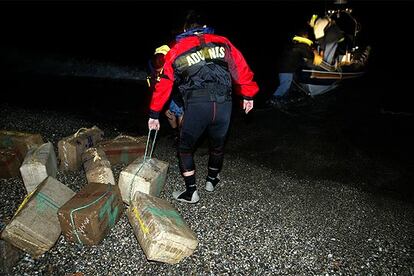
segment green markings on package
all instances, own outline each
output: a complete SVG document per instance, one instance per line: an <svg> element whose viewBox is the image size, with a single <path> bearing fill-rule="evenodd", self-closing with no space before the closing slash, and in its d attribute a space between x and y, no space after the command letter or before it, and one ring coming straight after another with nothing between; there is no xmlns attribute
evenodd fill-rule
<svg viewBox="0 0 414 276"><path fill-rule="evenodd" d="M119 208L117 205L113 210L112 207L112 202L114 201L115 197L115 196L113 193L110 197L101 208L99 212L99 217L98 215L99 220L102 220L104 218L105 214L108 214L108 224L111 228L115 223L116 219L119 212Z"/></svg>
<svg viewBox="0 0 414 276"><path fill-rule="evenodd" d="M129 160L129 155L128 150L122 150L120 158L121 163L126 164L128 164Z"/></svg>
<svg viewBox="0 0 414 276"><path fill-rule="evenodd" d="M170 218L175 220L176 224L181 225L179 226L184 225L184 222L182 218L177 211L173 210L166 210L153 207L147 207L146 210L147 210L152 214L155 216L161 217L161 218L165 217Z"/></svg>
<svg viewBox="0 0 414 276"><path fill-rule="evenodd" d="M158 196L160 195L163 185L165 182L165 175L163 174L161 175L160 175L156 178L155 182L156 186L156 194L154 195Z"/></svg>
<svg viewBox="0 0 414 276"><path fill-rule="evenodd" d="M59 209L59 206L49 197L43 193L42 192L38 192L36 195L36 199L37 203L36 205L37 211L42 212L46 210L47 208L51 208L56 210Z"/></svg>
<svg viewBox="0 0 414 276"><path fill-rule="evenodd" d="M75 208L70 211L70 219L72 227L72 230L77 239L79 244L82 246L83 244L82 240L80 238L75 224L74 213L78 211L82 210L91 206L97 203L98 202L107 195L111 191L106 191L105 193L100 196L92 202L89 203L79 207ZM105 212L107 208L102 208L99 215L99 219L101 219L101 211L102 213L102 217L105 213L107 212ZM112 185L108 185L108 188L112 187L110 186ZM105 210L103 213L102 210L103 209Z"/></svg>

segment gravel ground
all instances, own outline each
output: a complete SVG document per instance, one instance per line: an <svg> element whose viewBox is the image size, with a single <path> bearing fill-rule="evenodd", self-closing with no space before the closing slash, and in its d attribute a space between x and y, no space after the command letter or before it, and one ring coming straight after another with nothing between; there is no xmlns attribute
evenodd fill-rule
<svg viewBox="0 0 414 276"><path fill-rule="evenodd" d="M307 136L300 136L315 144L312 150L302 152L299 144L285 142L299 133L286 130L282 132L259 132L260 124L253 124L255 131L251 131L253 121L266 117L257 112L248 120L241 119L231 128L227 154L221 178L223 185L211 194L203 189L203 180L206 176L207 152L204 143L196 153L201 201L194 205L172 201L171 192L184 186L179 174L172 140L166 135L160 135L154 156L170 163L166 186L160 196L173 204L197 235L199 244L193 255L174 265L147 261L136 239L125 214L100 245L81 248L66 242L62 235L54 247L35 261L26 253L13 270L14 275L63 275L80 271L86 275L299 275L414 275L414 210L413 202L394 197L386 193L373 193L365 188L367 180L356 173L347 178L343 177L364 163L366 172L383 165L374 165L357 150L347 147L339 153L333 146L317 144L317 140L323 140L324 134L313 128L306 127ZM56 148L58 140L73 133L80 128L96 125L104 131L107 138L113 138L122 132L109 123L98 123L69 113L38 110L34 111L1 106L0 128L41 133L46 140L52 141ZM23 181L19 178L0 180L1 227L10 219L25 195ZM77 192L87 181L83 171L65 174L59 172L57 179ZM303 160L305 171L317 171L313 174L296 173L292 164ZM339 168L336 173L322 174L323 168ZM400 173L390 169L391 179L399 178ZM116 179L123 167L115 166L114 172ZM290 148L296 148L296 154L291 154L291 160L281 160L293 152ZM359 156L359 163L355 164L355 156ZM385 176L380 174L376 179Z"/></svg>

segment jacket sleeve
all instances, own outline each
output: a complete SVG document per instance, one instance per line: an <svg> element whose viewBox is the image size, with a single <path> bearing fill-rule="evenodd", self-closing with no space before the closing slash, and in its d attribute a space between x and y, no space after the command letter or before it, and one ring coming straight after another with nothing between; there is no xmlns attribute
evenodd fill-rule
<svg viewBox="0 0 414 276"><path fill-rule="evenodd" d="M254 75L244 58L240 51L236 48L229 42L228 43L230 50L230 54L228 62L231 75L233 80L234 88L236 93L242 95L246 99L252 99L256 95L259 90L257 83L253 79Z"/></svg>
<svg viewBox="0 0 414 276"><path fill-rule="evenodd" d="M155 86L150 105L149 116L150 118L157 119L159 118L159 114L163 108L163 107L169 98L171 93L174 82L174 76L171 58L170 51L166 56L166 60L164 66L163 74L161 74L159 83L158 81Z"/></svg>

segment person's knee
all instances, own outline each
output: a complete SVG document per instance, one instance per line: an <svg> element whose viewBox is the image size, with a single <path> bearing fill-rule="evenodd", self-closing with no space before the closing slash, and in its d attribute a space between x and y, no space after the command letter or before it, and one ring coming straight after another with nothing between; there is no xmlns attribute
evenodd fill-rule
<svg viewBox="0 0 414 276"><path fill-rule="evenodd" d="M192 153L192 145L183 141L183 138L181 137L178 148L178 150L180 154L182 153L187 154Z"/></svg>
<svg viewBox="0 0 414 276"><path fill-rule="evenodd" d="M185 131L181 131L180 137L179 150L181 152L188 152L192 151L196 141L196 138L190 133L189 133Z"/></svg>

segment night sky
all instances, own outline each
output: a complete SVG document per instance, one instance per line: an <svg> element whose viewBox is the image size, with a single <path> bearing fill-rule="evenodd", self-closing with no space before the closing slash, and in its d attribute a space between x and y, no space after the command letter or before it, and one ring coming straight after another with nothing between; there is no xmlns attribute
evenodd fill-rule
<svg viewBox="0 0 414 276"><path fill-rule="evenodd" d="M323 14L325 10L333 6L333 1L232 1L228 2L216 1L184 2L166 1L137 2L131 1L96 1L84 2L14 1L1 3L0 16L2 57L10 55L10 49L36 57L49 56L86 60L90 63L99 62L108 62L116 64L145 67L148 59L156 47L172 39L172 32L182 25L184 11L194 8L203 12L218 34L226 36L241 50L252 69L261 88L261 95L264 99L277 87L277 71L281 50L297 29L304 25L313 13ZM353 14L361 23L360 45L371 45L373 49L369 73L366 77L371 96L399 111L410 111L412 104L407 104L409 95L409 73L402 68L410 65L410 51L408 37L412 23L410 19L413 5L409 2L385 1L348 1L347 6L353 8ZM17 64L2 65L3 79L21 61L16 61Z"/></svg>

